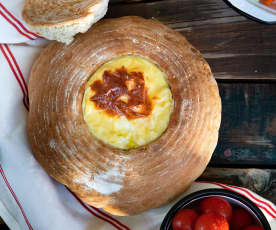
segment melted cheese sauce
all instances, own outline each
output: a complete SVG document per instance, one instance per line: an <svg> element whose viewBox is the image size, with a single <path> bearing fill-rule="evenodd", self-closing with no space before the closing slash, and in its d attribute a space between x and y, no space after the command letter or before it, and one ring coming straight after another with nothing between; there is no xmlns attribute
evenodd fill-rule
<svg viewBox="0 0 276 230"><path fill-rule="evenodd" d="M86 123L92 135L109 145L116 148L123 149L130 149L139 147L147 144L158 138L166 129L168 125L173 107L173 101L171 92L166 79L166 75L153 63L147 59L137 55L125 55L111 60L100 67L91 77L87 83L82 104L83 116ZM152 111L148 116L129 119L123 115L118 115L112 116L102 109L99 108L91 98L97 93L91 89L91 85L96 81L102 81L103 76L105 71L109 71L114 72L123 66L129 73L134 72L139 72L143 74L148 97L152 105ZM123 97L121 100L125 100Z"/></svg>

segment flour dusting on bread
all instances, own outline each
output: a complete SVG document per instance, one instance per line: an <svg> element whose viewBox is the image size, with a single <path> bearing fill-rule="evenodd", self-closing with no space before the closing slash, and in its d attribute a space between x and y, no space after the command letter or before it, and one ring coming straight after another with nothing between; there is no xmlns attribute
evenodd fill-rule
<svg viewBox="0 0 276 230"><path fill-rule="evenodd" d="M120 169L121 168L115 167L109 169L98 174L93 175L92 177L88 174L79 176L79 177L74 178L74 182L79 184L84 185L87 190L91 190L92 189L99 193L103 194L104 195L109 195L116 192L120 191L123 185L122 184L124 176L124 172L123 174Z"/></svg>

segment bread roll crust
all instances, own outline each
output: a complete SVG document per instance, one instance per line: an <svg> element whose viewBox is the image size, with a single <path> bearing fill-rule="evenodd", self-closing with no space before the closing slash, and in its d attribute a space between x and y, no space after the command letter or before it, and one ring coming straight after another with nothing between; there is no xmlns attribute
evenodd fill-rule
<svg viewBox="0 0 276 230"><path fill-rule="evenodd" d="M221 118L221 104L218 88L208 65L199 52L180 34L154 20L148 20L138 17L123 17L116 19L106 19L99 22L85 34L77 35L75 40L68 46L55 42L45 48L34 64L31 73L29 83L30 110L28 118L28 135L32 150L37 160L52 177L65 185L84 201L91 205L102 208L115 215L134 215L150 208L158 207L179 195L202 173L210 159L216 145ZM168 127L164 134L153 142L143 147L126 151L113 148L94 138L89 131L82 114L82 101L85 85L92 73L96 71L99 66L113 58L128 54L140 55L149 59L158 65L167 75L174 102L174 107Z"/></svg>

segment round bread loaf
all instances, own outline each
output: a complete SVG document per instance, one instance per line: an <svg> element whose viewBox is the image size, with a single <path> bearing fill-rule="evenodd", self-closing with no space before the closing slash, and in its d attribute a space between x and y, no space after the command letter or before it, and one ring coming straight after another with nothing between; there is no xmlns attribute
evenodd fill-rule
<svg viewBox="0 0 276 230"><path fill-rule="evenodd" d="M204 170L209 161L217 143L221 116L221 102L217 85L209 66L198 51L180 34L154 20L148 20L138 17L123 17L116 19L106 19L99 22L84 34L77 35L75 40L69 45L54 42L44 49L33 65L29 82L30 111L28 118L28 135L32 150L37 160L52 177L65 185L81 199L89 204L103 209L115 215L134 215L150 208L154 208L172 200L183 192ZM97 109L108 119L113 119L115 127L119 118L130 123L150 118L159 102L154 102L155 96L151 96L149 79L155 80L157 76L147 77L147 69L127 72L127 68L133 68L127 63L128 57L140 63L152 63L158 69L154 73L160 72L165 80L158 80L156 84L161 82L167 99L159 108L167 108L160 119L154 124L163 125L158 134L147 142L138 142L134 145L114 145L99 134L90 129L89 119L85 119L87 103L96 103L92 109ZM104 78L114 80L113 77L121 79L119 73L124 73L127 80L131 75L135 76L137 88L145 95L141 105L145 110L135 113L133 109L124 111L119 107L106 107L107 94L103 93ZM113 60L121 65L121 69L108 70ZM121 89L122 81L118 81L109 93ZM128 106L133 99L121 99L120 103ZM103 121L97 126L108 128ZM128 96L135 91L129 90ZM146 67L152 71L154 67ZM93 94L88 90L95 90ZM168 119L167 124L162 121Z"/></svg>

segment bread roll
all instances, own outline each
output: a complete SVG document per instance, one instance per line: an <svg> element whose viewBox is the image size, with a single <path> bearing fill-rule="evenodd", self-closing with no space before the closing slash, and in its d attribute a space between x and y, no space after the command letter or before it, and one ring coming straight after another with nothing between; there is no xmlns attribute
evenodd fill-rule
<svg viewBox="0 0 276 230"><path fill-rule="evenodd" d="M26 0L22 13L23 19L33 31L47 39L52 40L56 40L68 44L72 41L74 36L78 33L83 33L87 31L91 26L105 15L107 10L109 0L80 0L76 1L72 0Z"/></svg>
<svg viewBox="0 0 276 230"><path fill-rule="evenodd" d="M30 111L28 118L28 135L33 153L38 161L53 178L64 184L81 199L89 204L107 211L115 215L134 215L150 208L158 207L180 195L204 170L209 161L217 143L221 116L221 102L217 85L209 66L198 51L180 34L154 20L137 17L123 17L115 19L105 19L95 24L87 33L77 35L74 41L68 46L54 42L44 49L33 65L29 82ZM131 138L126 134L117 134L125 128L120 124L127 124L131 134L138 135L137 139L142 138L140 130L151 125L151 121L154 128L144 132L155 131L155 127L159 126L153 139L143 138L144 142L135 141L135 145L129 145ZM143 95L141 104L138 99L134 102L131 96L135 91ZM116 95L116 101L104 104L114 92L128 92ZM114 145L112 137L122 135L118 142L122 141L123 145ZM104 134L104 129L110 129L110 136ZM162 114L161 119L152 119L156 115ZM158 85L157 90L153 90L151 84ZM134 84L125 82L134 78ZM131 107L131 103L137 102L137 106ZM112 83L114 87L105 91ZM89 112L95 115L89 118ZM118 123L122 120L129 123ZM125 77L126 81L121 81Z"/></svg>

